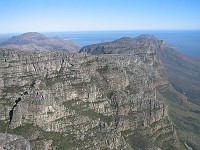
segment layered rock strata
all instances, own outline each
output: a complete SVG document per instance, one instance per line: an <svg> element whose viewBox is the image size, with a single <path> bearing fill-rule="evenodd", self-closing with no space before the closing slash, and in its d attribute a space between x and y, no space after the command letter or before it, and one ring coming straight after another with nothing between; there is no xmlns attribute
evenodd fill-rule
<svg viewBox="0 0 200 150"><path fill-rule="evenodd" d="M154 49L148 48L148 52L135 55L120 55L116 54L110 55L101 55L95 56L88 54L68 54L60 52L28 52L10 49L0 49L0 108L0 120L7 124L4 125L10 127L13 131L31 126L35 131L31 134L23 134L31 143L32 149L37 149L37 142L41 145L42 149L59 149L62 145L62 140L67 141L65 148L72 149L134 149L141 148L145 145L147 149L159 147L166 143L173 145L176 141L173 127L168 117L166 104L157 98L156 93L156 85L163 85L169 83L160 75L163 71L162 66ZM141 138L140 143L136 140ZM60 139L56 140L59 134Z"/></svg>

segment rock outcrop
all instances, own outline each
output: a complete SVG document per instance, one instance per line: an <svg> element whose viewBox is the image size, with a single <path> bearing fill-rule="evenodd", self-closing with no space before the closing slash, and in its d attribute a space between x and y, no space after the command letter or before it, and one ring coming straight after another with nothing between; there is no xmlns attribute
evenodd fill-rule
<svg viewBox="0 0 200 150"><path fill-rule="evenodd" d="M145 47L142 52L130 55L117 54L96 56L88 54L68 54L61 52L41 52L25 51L9 49L0 49L0 108L0 121L4 123L3 125L9 127L8 132L20 134L29 140L33 149L101 149L105 148L110 149L155 149L161 147L166 144L170 145L174 145L176 141L174 130L167 113L168 109L167 105L156 96L156 87L159 85L164 85L169 83L162 77L163 69L155 49L151 47Z"/></svg>
<svg viewBox="0 0 200 150"><path fill-rule="evenodd" d="M4 134L0 133L0 150L30 150L31 148L30 149L30 145L29 141L20 136L8 134Z"/></svg>
<svg viewBox="0 0 200 150"><path fill-rule="evenodd" d="M97 55L103 54L107 54L134 55L139 55L145 62L151 52L151 51L155 51L161 61L162 65L165 67L166 71L159 71L159 74L164 80L166 77L170 84L168 85L158 86L163 90L159 90L158 95L163 95L158 97L164 100L169 106L169 115L173 122L173 124L177 130L177 134L181 141L186 141L192 145L193 149L199 149L200 147L198 143L199 135L199 111L199 103L200 83L200 72L199 68L200 64L200 61L180 53L175 50L167 45L163 40L158 39L153 36L143 35L135 38L130 38L126 37L110 42L91 45L83 47L79 52L85 52ZM183 142L178 142L183 144L180 149L188 149ZM187 133L190 132L190 134Z"/></svg>
<svg viewBox="0 0 200 150"><path fill-rule="evenodd" d="M125 37L115 40L116 41L102 43L85 46L79 50L81 51L79 52L85 52L96 55L101 54L117 54L136 55L144 55L150 53L156 53L156 50L161 47L167 47L167 45L163 40L159 40L153 36L147 35L142 35L140 36L135 38Z"/></svg>

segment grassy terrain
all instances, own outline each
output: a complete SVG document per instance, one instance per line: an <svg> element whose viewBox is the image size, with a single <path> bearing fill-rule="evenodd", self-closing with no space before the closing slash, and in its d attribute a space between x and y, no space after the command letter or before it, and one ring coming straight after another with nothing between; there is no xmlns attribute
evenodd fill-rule
<svg viewBox="0 0 200 150"><path fill-rule="evenodd" d="M100 120L107 123L108 124L110 124L113 120L114 122L114 117L112 116L107 116L97 112L94 110L89 108L89 104L88 102L84 102L80 100L76 99L78 100L69 100L63 103L65 107L71 110L76 110L74 111L80 115L85 116L86 116L92 119L95 119L100 118Z"/></svg>
<svg viewBox="0 0 200 150"><path fill-rule="evenodd" d="M189 146L193 148L193 150L199 150L200 148L200 142L199 144L200 136L200 116L199 109L200 111L200 106L194 104L188 101L186 97L183 95L175 91L172 87L168 86L166 87L160 87L158 91L158 97L167 103L169 108L168 107L169 115L174 125L181 143L182 147L183 147L183 142L186 142Z"/></svg>
<svg viewBox="0 0 200 150"><path fill-rule="evenodd" d="M159 50L158 52L160 56L160 58L167 71L167 75L170 82L175 89L179 92L186 95L189 98L187 99L193 103L200 105L200 60L195 59L175 51L173 49L167 48L169 49Z"/></svg>
<svg viewBox="0 0 200 150"><path fill-rule="evenodd" d="M53 141L52 146L57 148L56 149L56 150L71 149L79 146L80 142L72 135L68 133L51 132L47 132L43 130L39 127L35 125L31 124L24 124L26 125L20 126L14 129L9 131L9 133L16 134L16 135L20 135L30 140L30 142L32 145L33 150L36 149L34 150L38 149L39 145L33 146L33 143L36 143L43 140L44 141L52 140ZM34 134L38 134L34 137L36 138L30 138L35 136L34 135ZM41 142L40 144L42 144Z"/></svg>

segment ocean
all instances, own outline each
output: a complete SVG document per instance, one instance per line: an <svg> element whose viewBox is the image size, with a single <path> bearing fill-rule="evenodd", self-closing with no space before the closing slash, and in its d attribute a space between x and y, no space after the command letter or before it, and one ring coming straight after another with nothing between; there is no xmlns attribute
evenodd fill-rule
<svg viewBox="0 0 200 150"><path fill-rule="evenodd" d="M172 47L177 50L186 54L200 59L200 30L185 30L187 31L180 30L166 31L162 31L158 30L150 31L145 30L145 31L140 30L138 31L99 31L79 32L64 32L44 33L44 34L48 36L57 36L65 39L69 39L73 40L79 44L81 46L103 42L107 41L111 41L125 36L130 37L136 37L142 34L150 34L155 36L160 39L164 40Z"/></svg>
<svg viewBox="0 0 200 150"><path fill-rule="evenodd" d="M71 32L47 32L41 33L47 36L52 37L57 36L64 39L69 39L73 40L81 46L103 42L115 40L122 37L126 36L127 37L136 37L142 34L148 34L153 35L158 38L166 41L170 46L179 51L186 54L200 59L200 30L170 30L172 31L166 30L139 30L135 31L134 30L130 31L91 31ZM5 35L0 35L0 39L4 39L10 37L14 35L20 35L18 34L3 34Z"/></svg>

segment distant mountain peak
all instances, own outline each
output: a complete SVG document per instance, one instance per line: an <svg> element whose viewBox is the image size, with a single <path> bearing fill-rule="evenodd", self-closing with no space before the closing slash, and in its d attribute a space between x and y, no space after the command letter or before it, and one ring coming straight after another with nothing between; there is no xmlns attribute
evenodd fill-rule
<svg viewBox="0 0 200 150"><path fill-rule="evenodd" d="M119 39L118 39L112 42L120 43L124 43L131 42L135 41L135 39L130 37L123 37Z"/></svg>
<svg viewBox="0 0 200 150"><path fill-rule="evenodd" d="M81 48L79 46L72 41L70 40L65 40L57 37L51 38L37 32L29 32L16 36L14 36L8 39L1 42L0 41L0 46L12 48L16 48L24 50L40 50L61 51L66 51L68 52L73 51L77 51Z"/></svg>
<svg viewBox="0 0 200 150"><path fill-rule="evenodd" d="M43 34L36 32L28 32L21 34L21 36L44 36ZM45 37L46 37L47 36L45 36Z"/></svg>
<svg viewBox="0 0 200 150"><path fill-rule="evenodd" d="M18 36L15 36L16 39L16 37L19 38L23 38L32 39L43 40L48 38L44 35L37 32L28 32L23 34L22 34Z"/></svg>
<svg viewBox="0 0 200 150"><path fill-rule="evenodd" d="M134 38L129 37L125 37L127 36L121 38L118 40L132 40Z"/></svg>
<svg viewBox="0 0 200 150"><path fill-rule="evenodd" d="M156 49L160 47L167 47L167 44L162 40L157 39L156 37L152 35L145 34L135 38L127 37L123 37L119 39L109 42L102 43L91 45L85 46L78 52L85 52L98 55L99 54L133 54L138 53L141 51L146 52L151 48L149 47Z"/></svg>
<svg viewBox="0 0 200 150"><path fill-rule="evenodd" d="M44 36L44 35L37 32L28 32L21 34L21 36Z"/></svg>
<svg viewBox="0 0 200 150"><path fill-rule="evenodd" d="M138 39L151 39L158 40L154 35L144 34L141 35L135 38Z"/></svg>

